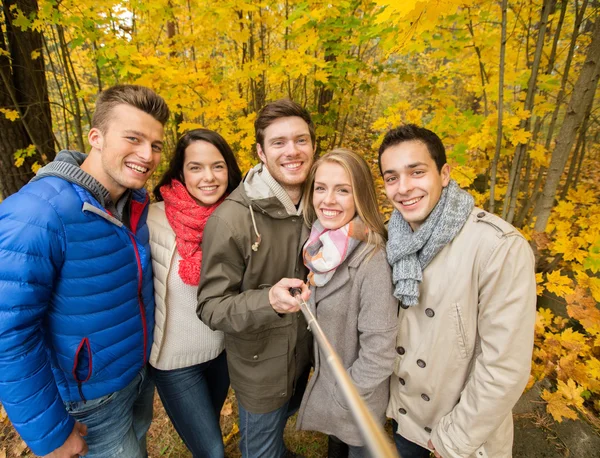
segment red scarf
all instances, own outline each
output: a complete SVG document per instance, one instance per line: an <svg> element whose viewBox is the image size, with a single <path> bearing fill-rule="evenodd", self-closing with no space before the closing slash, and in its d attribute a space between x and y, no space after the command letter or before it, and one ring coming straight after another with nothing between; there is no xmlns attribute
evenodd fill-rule
<svg viewBox="0 0 600 458"><path fill-rule="evenodd" d="M202 254L201 247L204 228L209 217L224 199L225 195L217 202L210 206L200 206L188 192L185 186L180 181L173 179L170 185L161 186L160 191L165 203L166 216L171 227L175 233L177 249L181 257L178 274L184 283L197 286L200 278Z"/></svg>

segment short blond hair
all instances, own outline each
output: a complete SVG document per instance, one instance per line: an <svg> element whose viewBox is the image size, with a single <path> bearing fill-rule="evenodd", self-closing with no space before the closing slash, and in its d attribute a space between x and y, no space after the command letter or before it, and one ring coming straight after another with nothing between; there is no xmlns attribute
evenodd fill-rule
<svg viewBox="0 0 600 458"><path fill-rule="evenodd" d="M92 120L92 128L98 128L101 132L105 132L113 109L118 105L125 104L138 109L150 115L164 126L168 120L170 113L167 105L163 98L147 87L136 85L115 85L99 93L96 103L95 110Z"/></svg>
<svg viewBox="0 0 600 458"><path fill-rule="evenodd" d="M310 227L317 218L312 202L313 198L315 175L319 166L326 162L340 165L347 173L351 182L355 207L358 215L366 226L368 234L367 243L383 249L387 238L387 232L381 215L378 206L373 178L369 167L363 158L355 152L342 148L338 148L328 152L317 160L312 166L305 184L303 196L303 213L305 221Z"/></svg>

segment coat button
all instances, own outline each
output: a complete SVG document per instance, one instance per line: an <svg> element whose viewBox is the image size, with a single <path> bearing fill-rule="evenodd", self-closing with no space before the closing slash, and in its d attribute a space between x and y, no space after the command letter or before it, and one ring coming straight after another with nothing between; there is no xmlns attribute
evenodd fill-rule
<svg viewBox="0 0 600 458"><path fill-rule="evenodd" d="M400 346L396 348L396 350L399 355L404 355L405 353L405 351L404 347Z"/></svg>
<svg viewBox="0 0 600 458"><path fill-rule="evenodd" d="M425 310L425 314L429 317L432 318L435 314L434 310L430 308L428 308Z"/></svg>
<svg viewBox="0 0 600 458"><path fill-rule="evenodd" d="M429 396L425 394L421 394L421 398L425 401L430 401L430 397Z"/></svg>
<svg viewBox="0 0 600 458"><path fill-rule="evenodd" d="M428 427L425 427L424 429L427 433L431 433L432 431L432 429Z"/></svg>
<svg viewBox="0 0 600 458"><path fill-rule="evenodd" d="M484 212L479 212L477 215L478 218L482 218L487 214Z"/></svg>
<svg viewBox="0 0 600 458"><path fill-rule="evenodd" d="M255 360L259 359L258 358L258 355L256 354L251 357Z"/></svg>
<svg viewBox="0 0 600 458"><path fill-rule="evenodd" d="M420 359L418 360L417 361L417 365L421 368L425 368L426 366L426 365L425 361L424 361Z"/></svg>
<svg viewBox="0 0 600 458"><path fill-rule="evenodd" d="M405 381L402 377L399 377L399 383L404 386L406 382Z"/></svg>
<svg viewBox="0 0 600 458"><path fill-rule="evenodd" d="M401 303L400 305L402 309L408 309L409 307L410 306L403 304L405 303Z"/></svg>
<svg viewBox="0 0 600 458"><path fill-rule="evenodd" d="M407 412L404 408L400 408L399 410L399 414L400 413L404 415L408 413Z"/></svg>

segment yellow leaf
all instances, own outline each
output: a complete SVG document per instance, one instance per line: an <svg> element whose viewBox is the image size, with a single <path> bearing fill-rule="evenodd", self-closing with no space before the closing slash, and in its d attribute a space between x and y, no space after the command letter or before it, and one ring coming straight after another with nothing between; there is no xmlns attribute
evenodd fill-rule
<svg viewBox="0 0 600 458"><path fill-rule="evenodd" d="M568 277L561 275L561 271L557 270L547 274L546 278L547 278L546 288L549 292L554 294L560 297L564 297L569 294L573 294L573 289L571 288L572 280Z"/></svg>
<svg viewBox="0 0 600 458"><path fill-rule="evenodd" d="M514 132L513 132L511 137L513 145L522 144L526 144L531 136L531 132L529 132L524 129L519 129Z"/></svg>
<svg viewBox="0 0 600 458"><path fill-rule="evenodd" d="M35 50L31 52L31 59L34 60L38 59L40 56L40 52L37 50Z"/></svg>
<svg viewBox="0 0 600 458"><path fill-rule="evenodd" d="M557 205L554 207L553 211L559 216L563 218L572 218L575 214L575 205L571 202L563 201L559 201ZM569 226L570 228L570 223Z"/></svg>
<svg viewBox="0 0 600 458"><path fill-rule="evenodd" d="M600 278L595 277L591 277L590 280L590 284L589 288L592 294L592 296L596 302L600 302Z"/></svg>
<svg viewBox="0 0 600 458"><path fill-rule="evenodd" d="M534 148L529 153L531 158L538 167L543 166L547 166L549 163L549 159L546 148L540 144L536 144Z"/></svg>
<svg viewBox="0 0 600 458"><path fill-rule="evenodd" d="M34 173L37 173L38 171L41 167L41 166L37 161L33 164L32 164L31 168Z"/></svg>
<svg viewBox="0 0 600 458"><path fill-rule="evenodd" d="M567 400L565 400L561 393L557 392L552 393L545 389L540 397L547 402L547 410L557 422L562 423L563 417L575 420L578 418L576 412L571 409ZM563 383L560 380L559 383Z"/></svg>
<svg viewBox="0 0 600 458"><path fill-rule="evenodd" d="M16 159L14 163L16 167L20 167L24 164L25 158L22 156L17 158Z"/></svg>
<svg viewBox="0 0 600 458"><path fill-rule="evenodd" d="M0 108L0 112L4 114L4 115L8 120L13 121L17 120L19 117L19 113L15 110L10 109Z"/></svg>
<svg viewBox="0 0 600 458"><path fill-rule="evenodd" d="M239 427L237 423L234 423L232 427L232 430L227 435L223 437L223 442L226 446L230 440L239 432Z"/></svg>
<svg viewBox="0 0 600 458"><path fill-rule="evenodd" d="M567 236L561 236L553 243L551 247L554 253L563 253L563 259L567 261L571 261L575 260L580 263L584 261L588 255L588 251L581 249L583 244L585 244L585 240L578 237L567 238Z"/></svg>
<svg viewBox="0 0 600 458"><path fill-rule="evenodd" d="M543 273L536 273L536 292L538 296L542 295L545 288L543 285L544 281L543 277Z"/></svg>
<svg viewBox="0 0 600 458"><path fill-rule="evenodd" d="M560 342L562 347L576 354L584 354L591 349L587 344L586 337L582 334L569 328L560 333Z"/></svg>
<svg viewBox="0 0 600 458"><path fill-rule="evenodd" d="M567 384L561 381L558 381L557 390L565 399L577 407L582 407L584 400L581 396L581 392L585 391L583 387L578 387L576 383L572 380L568 380Z"/></svg>

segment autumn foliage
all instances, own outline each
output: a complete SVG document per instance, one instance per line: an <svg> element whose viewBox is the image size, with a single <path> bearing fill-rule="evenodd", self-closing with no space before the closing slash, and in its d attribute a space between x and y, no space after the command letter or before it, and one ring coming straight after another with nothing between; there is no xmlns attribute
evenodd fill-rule
<svg viewBox="0 0 600 458"><path fill-rule="evenodd" d="M173 146L179 133L201 125L218 131L233 145L243 171L255 163L253 122L257 111L267 101L287 96L306 106L315 117L320 152L339 146L354 148L369 160L378 178L375 150L386 130L406 121L423 125L439 134L446 144L454 178L474 195L477 205L499 214L522 231L536 252L539 303L531 383L549 377L555 388L542 394L554 419L577 418L577 411L592 420L600 411L600 189L598 104L593 104L600 65L595 53L600 46L598 9L586 0L334 0L215 0L211 2L195 0L38 0L38 14L24 14L18 1L3 1L3 12L14 27L43 34L43 47L31 53L31 60L44 59L56 148L85 149L85 138L96 93L111 84L127 82L148 85L164 96L175 115L167 130L167 144ZM37 169L43 163L26 161L37 153L33 141L32 146L9 152L16 167ZM0 108L0 116L11 122L22 122L27 107L7 104ZM0 64L12 54L3 40L0 47ZM391 212L380 187L382 210L387 216ZM2 32L7 34L7 20L2 18ZM169 158L166 154L158 176Z"/></svg>

